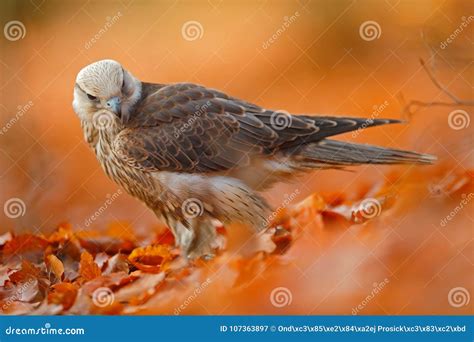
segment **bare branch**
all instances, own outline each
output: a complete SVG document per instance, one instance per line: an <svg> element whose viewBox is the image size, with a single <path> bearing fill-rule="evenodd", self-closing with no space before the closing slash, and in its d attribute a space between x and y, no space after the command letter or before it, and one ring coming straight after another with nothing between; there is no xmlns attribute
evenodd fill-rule
<svg viewBox="0 0 474 342"><path fill-rule="evenodd" d="M430 69L422 58L420 58L420 63L434 85L438 89L452 100L452 102L434 101L427 102L418 100L410 100L407 104L402 93L399 94L399 99L402 105L402 111L410 118L418 109L422 107L441 106L451 107L458 106L474 106L474 100L469 100L461 99L448 90L448 88L439 81L436 77L431 69Z"/></svg>

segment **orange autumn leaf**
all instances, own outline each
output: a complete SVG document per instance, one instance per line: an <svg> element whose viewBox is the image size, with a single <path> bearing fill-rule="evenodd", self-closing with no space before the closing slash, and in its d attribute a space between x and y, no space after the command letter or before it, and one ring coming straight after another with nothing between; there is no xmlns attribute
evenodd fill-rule
<svg viewBox="0 0 474 342"><path fill-rule="evenodd" d="M33 279L37 279L41 277L41 270L37 267L27 260L23 260L21 265L21 269L9 275L10 280L14 283L22 283L31 281Z"/></svg>
<svg viewBox="0 0 474 342"><path fill-rule="evenodd" d="M79 266L79 274L83 283L94 279L100 276L101 275L101 271L98 265L95 263L93 258L91 254L86 251L85 251L81 253L81 258Z"/></svg>
<svg viewBox="0 0 474 342"><path fill-rule="evenodd" d="M7 232L7 233L0 235L0 247L6 244L7 242L12 240L13 238L13 234L11 232Z"/></svg>
<svg viewBox="0 0 474 342"><path fill-rule="evenodd" d="M19 267L17 259L11 263L10 271L5 267L6 286L14 289L26 289L11 306L14 310L8 313L35 313L34 304L41 302L43 306L60 307L54 314L110 314L169 313L197 288L203 289L195 280L217 271L219 275L215 280L223 290L221 294L207 295L208 291L202 291L207 304L216 300L217 313L223 302L241 302L242 308L246 308L243 298L255 301L251 291L265 291L268 295L273 288L273 283L290 287L292 279L285 279L285 271L291 271L293 265L312 265L314 261L302 258L304 248L308 248L323 261L333 241L338 241L346 229L351 229L355 239L367 244L377 240L377 231L373 229L384 222L376 217L383 215L389 219L398 213L398 209L388 210L395 205L400 206L403 193L393 195L392 181L369 188L365 187L346 196L339 194L328 196L311 195L301 202L277 209L275 217L278 224L266 231L263 240L272 243L271 251L257 248L246 254L237 254L228 247L210 260L198 259L191 263L177 263L185 259L174 260L176 250L170 245L162 242L169 237L169 230L162 230L154 239L152 235L134 242L145 246L128 251L118 248L124 240L99 231L95 234L84 234L79 238L62 224L57 231L58 239L47 239L48 245L45 250L38 250L46 255L33 262L24 259ZM109 288L115 298L109 306L97 306L93 300L95 290ZM190 307L190 312L201 312L198 307ZM466 191L465 187L457 190L458 194ZM372 220L370 225L357 224ZM349 248L355 242L351 241L344 248ZM241 310L238 304L232 313ZM161 243L147 245L158 239ZM117 242L117 244L107 245L107 242ZM305 286L301 281L297 286ZM110 253L116 249L121 252ZM219 227L223 232L227 228ZM345 230L338 231L339 226ZM317 262L315 268L321 267Z"/></svg>
<svg viewBox="0 0 474 342"><path fill-rule="evenodd" d="M438 196L448 196L454 194L458 192L466 192L472 189L473 181L473 174L472 170L462 170L464 171L452 172L448 172L447 174L443 174L441 178L435 183L430 185L430 190L433 195Z"/></svg>
<svg viewBox="0 0 474 342"><path fill-rule="evenodd" d="M64 273L64 266L61 260L54 255L55 254L51 254L46 257L45 262L48 270L53 273L56 278L59 282L62 278Z"/></svg>
<svg viewBox="0 0 474 342"><path fill-rule="evenodd" d="M76 299L78 291L77 287L73 283L64 282L63 283L59 283L52 286L47 298L49 304L55 304L62 305L64 310L68 310L74 303Z"/></svg>
<svg viewBox="0 0 474 342"><path fill-rule="evenodd" d="M141 247L137 248L132 251L128 258L129 261L136 267L144 272L155 273L162 272L166 265L173 257L169 246L163 245L151 245L153 246Z"/></svg>
<svg viewBox="0 0 474 342"><path fill-rule="evenodd" d="M111 223L107 226L107 234L108 236L117 238L123 240L128 241L135 242L137 239L134 233L133 232L133 227L128 222L116 221Z"/></svg>
<svg viewBox="0 0 474 342"><path fill-rule="evenodd" d="M302 219L305 223L312 222L316 216L320 214L327 206L326 202L323 197L318 194L312 194L302 201L291 207L288 211L287 219L284 226L286 228L291 230L292 226L291 222L287 222L291 218L298 218Z"/></svg>
<svg viewBox="0 0 474 342"><path fill-rule="evenodd" d="M155 240L154 238L154 243L159 244L170 245L174 245L175 241L174 237L171 231L171 230L166 227L165 227L159 231L156 235Z"/></svg>
<svg viewBox="0 0 474 342"><path fill-rule="evenodd" d="M280 254L284 254L291 246L291 245L293 238L290 232L284 228L282 227L277 227L274 234L273 234L271 239L275 243L276 247L273 253Z"/></svg>
<svg viewBox="0 0 474 342"><path fill-rule="evenodd" d="M56 229L48 238L49 243L58 243L67 241L73 238L74 234L72 225L68 223L61 223Z"/></svg>
<svg viewBox="0 0 474 342"><path fill-rule="evenodd" d="M128 240L123 240L118 238L107 236L97 237L79 238L79 242L81 246L90 252L95 254L102 252L113 254L120 252L129 252L133 250L135 246L133 242Z"/></svg>
<svg viewBox="0 0 474 342"><path fill-rule="evenodd" d="M10 240L5 243L3 250L3 254L6 256L11 256L25 254L31 254L37 252L41 253L45 250L48 245L48 241L41 237L30 234L23 234L14 237Z"/></svg>

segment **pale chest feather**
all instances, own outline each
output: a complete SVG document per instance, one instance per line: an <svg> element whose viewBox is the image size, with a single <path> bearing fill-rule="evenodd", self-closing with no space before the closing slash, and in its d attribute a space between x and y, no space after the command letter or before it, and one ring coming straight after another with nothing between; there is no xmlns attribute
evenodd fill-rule
<svg viewBox="0 0 474 342"><path fill-rule="evenodd" d="M93 149L99 162L107 176L115 182L123 187L127 192L143 201L148 205L152 206L156 199L156 194L159 190L159 186L150 174L144 171L135 168L129 165L114 152L113 146L113 142L118 131L118 128L112 127L105 129L96 129L92 124L83 122L82 124L86 140Z"/></svg>
<svg viewBox="0 0 474 342"><path fill-rule="evenodd" d="M126 163L115 151L113 147L114 140L120 129L112 127L98 130L91 123L83 123L83 128L86 140L93 149L103 169L108 176L110 178L125 189L128 193L144 202L149 207L166 219L171 217L178 218L182 221L187 220L183 216L182 206L185 200L190 197L195 197L189 192L192 187L193 178L184 176L178 177L171 173L166 177L159 177L160 173L152 173L138 169ZM173 190L169 189L172 184Z"/></svg>

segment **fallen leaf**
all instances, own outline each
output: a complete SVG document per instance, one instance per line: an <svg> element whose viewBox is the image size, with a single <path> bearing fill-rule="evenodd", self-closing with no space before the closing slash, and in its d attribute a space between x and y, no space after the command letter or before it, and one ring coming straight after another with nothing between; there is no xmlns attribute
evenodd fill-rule
<svg viewBox="0 0 474 342"><path fill-rule="evenodd" d="M75 302L77 296L78 288L74 284L67 282L63 282L54 285L51 287L51 291L48 295L47 299L49 304L53 304L62 305L64 310L69 310Z"/></svg>
<svg viewBox="0 0 474 342"><path fill-rule="evenodd" d="M118 221L110 223L107 227L107 232L106 232L108 236L117 238L118 239L126 241L129 241L133 243L137 241L137 239L134 233L133 232L134 230L132 226L127 222L119 221Z"/></svg>
<svg viewBox="0 0 474 342"><path fill-rule="evenodd" d="M0 247L6 244L7 242L12 240L13 236L11 232L7 232L7 233L0 235Z"/></svg>
<svg viewBox="0 0 474 342"><path fill-rule="evenodd" d="M102 271L104 267L104 265L106 265L109 258L110 258L108 254L103 252L100 252L96 254L94 260L95 262Z"/></svg>
<svg viewBox="0 0 474 342"><path fill-rule="evenodd" d="M60 243L55 252L55 255L60 259L64 266L64 280L74 281L79 275L79 265L81 258L81 248L78 241L75 239L62 243Z"/></svg>
<svg viewBox="0 0 474 342"><path fill-rule="evenodd" d="M63 277L64 273L64 266L60 259L55 256L54 254L51 254L46 256L46 260L45 261L47 269L50 272L54 275L54 279L52 279L53 283L56 283L61 281Z"/></svg>
<svg viewBox="0 0 474 342"><path fill-rule="evenodd" d="M93 258L91 254L86 251L84 251L81 255L81 257L79 269L79 274L81 278L81 282L84 283L94 279L100 276L101 275L101 271L97 264L95 263Z"/></svg>
<svg viewBox="0 0 474 342"><path fill-rule="evenodd" d="M276 227L275 229L275 233L273 234L271 238L273 242L276 246L274 253L278 254L282 254L286 253L291 246L291 244L293 240L291 232L282 227Z"/></svg>
<svg viewBox="0 0 474 342"><path fill-rule="evenodd" d="M129 264L127 260L128 260L126 256L122 254L116 254L107 261L107 265L104 274L110 274L116 272L124 272L128 274L129 270Z"/></svg>
<svg viewBox="0 0 474 342"><path fill-rule="evenodd" d="M64 223L59 225L53 233L48 237L48 241L51 243L63 243L72 239L74 236L73 228L71 224L67 223Z"/></svg>
<svg viewBox="0 0 474 342"><path fill-rule="evenodd" d="M80 245L91 253L97 253L102 252L110 254L115 254L121 252L127 253L133 250L135 247L134 242L130 241L108 236L98 237L79 238Z"/></svg>
<svg viewBox="0 0 474 342"><path fill-rule="evenodd" d="M44 298L48 290L50 283L41 270L41 269L35 266L27 260L23 260L20 270L15 271L9 275L10 281L16 285L15 290L15 300L18 301L30 302L34 300L39 301Z"/></svg>
<svg viewBox="0 0 474 342"><path fill-rule="evenodd" d="M141 247L137 248L132 251L128 257L128 260L136 267L141 270L145 272L153 273L157 273L161 272L165 268L167 263L173 258L170 247L165 245L151 245L153 246Z"/></svg>
<svg viewBox="0 0 474 342"><path fill-rule="evenodd" d="M9 242L8 240L5 244L3 250L4 257L13 259L14 258L28 259L30 261L35 262L39 262L42 258L45 250L48 246L48 241L41 237L36 236L32 234L24 234L13 237Z"/></svg>
<svg viewBox="0 0 474 342"><path fill-rule="evenodd" d="M156 274L137 273L134 275L138 275L138 279L134 282L129 285L124 287L118 291L115 295L115 300L132 304L133 305L137 305L144 302L156 293L158 287L162 282L165 278L165 273L163 272Z"/></svg>
<svg viewBox="0 0 474 342"><path fill-rule="evenodd" d="M23 283L28 281L32 279L36 279L41 277L41 269L35 266L30 262L27 260L23 260L21 265L21 269L17 271L16 271L9 275L10 280L14 283Z"/></svg>

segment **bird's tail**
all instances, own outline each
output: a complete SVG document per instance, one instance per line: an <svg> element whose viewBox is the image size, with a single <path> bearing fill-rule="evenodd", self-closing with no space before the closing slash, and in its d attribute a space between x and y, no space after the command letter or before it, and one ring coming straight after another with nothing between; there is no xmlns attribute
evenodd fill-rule
<svg viewBox="0 0 474 342"><path fill-rule="evenodd" d="M299 166L304 168L339 167L364 164L432 164L437 158L432 155L375 146L364 144L356 144L333 140L325 139L319 142L306 145L301 147L298 151L294 151L292 156Z"/></svg>

